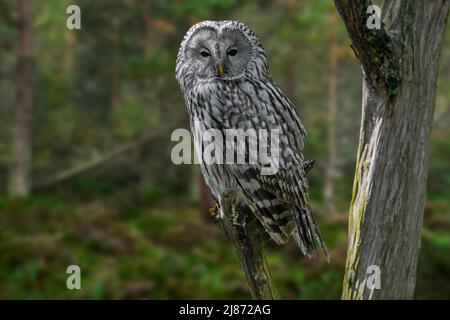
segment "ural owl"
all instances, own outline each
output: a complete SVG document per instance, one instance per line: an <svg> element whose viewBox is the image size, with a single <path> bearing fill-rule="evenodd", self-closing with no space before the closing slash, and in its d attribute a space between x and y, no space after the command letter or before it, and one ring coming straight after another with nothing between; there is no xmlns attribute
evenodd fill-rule
<svg viewBox="0 0 450 320"><path fill-rule="evenodd" d="M313 253L316 241L328 258L327 249L320 235L312 213L308 195L308 183L305 173L305 167L308 163L302 155L303 143L306 133L293 105L273 81L269 75L266 54L260 42L253 32L243 23L235 21L203 21L190 28L182 41L177 58L176 67L176 76L187 106L196 151L203 150L205 142L201 135L209 129L225 133L227 129L242 130L255 129L278 130L279 134L278 170L272 175L263 174L261 163L200 163L204 178L220 208L225 198L248 205L274 241L279 244L283 244L292 236L304 254L309 256ZM225 145L222 150L228 151L229 146Z"/></svg>

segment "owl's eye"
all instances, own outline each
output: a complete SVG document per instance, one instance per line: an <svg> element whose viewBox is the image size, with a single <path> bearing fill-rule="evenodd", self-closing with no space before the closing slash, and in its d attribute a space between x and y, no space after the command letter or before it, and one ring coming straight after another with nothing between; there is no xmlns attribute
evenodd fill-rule
<svg viewBox="0 0 450 320"><path fill-rule="evenodd" d="M208 51L204 50L202 50L200 54L201 54L202 57L209 57L210 55L210 53Z"/></svg>
<svg viewBox="0 0 450 320"><path fill-rule="evenodd" d="M232 49L228 51L227 54L229 56L235 56L237 54L237 50L236 49Z"/></svg>

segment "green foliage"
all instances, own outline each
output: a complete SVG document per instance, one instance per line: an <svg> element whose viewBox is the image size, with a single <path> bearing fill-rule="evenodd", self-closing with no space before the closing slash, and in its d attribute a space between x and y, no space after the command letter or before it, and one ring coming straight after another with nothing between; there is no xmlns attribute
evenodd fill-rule
<svg viewBox="0 0 450 320"><path fill-rule="evenodd" d="M135 207L133 217L122 216L125 208L109 201L95 202L80 206L79 202L53 196L42 195L25 201L13 201L4 199L0 200L0 253L2 257L0 264L1 298L22 298L45 299L51 298L128 299L237 298L249 298L242 271L233 251L214 224L201 219L197 211L189 208L151 209L144 207ZM268 242L267 258L275 282L283 298L296 299L339 299L341 290L346 248L346 223L321 222L322 231L331 250L331 263L327 264L321 256L310 259L303 257L293 242L283 248ZM443 271L450 267L449 255L450 239L446 233L425 231L424 236L424 247L420 258L417 297L449 298ZM65 284L67 277L65 270L70 263L79 265L82 272L82 290L68 291Z"/></svg>
<svg viewBox="0 0 450 320"><path fill-rule="evenodd" d="M441 232L435 232L425 229L423 233L423 237L422 248L420 253L418 271L419 275L417 279L415 298L420 299L450 299L450 292L448 288L448 271L450 267L450 239L448 229L443 233ZM447 218L447 229L449 222Z"/></svg>

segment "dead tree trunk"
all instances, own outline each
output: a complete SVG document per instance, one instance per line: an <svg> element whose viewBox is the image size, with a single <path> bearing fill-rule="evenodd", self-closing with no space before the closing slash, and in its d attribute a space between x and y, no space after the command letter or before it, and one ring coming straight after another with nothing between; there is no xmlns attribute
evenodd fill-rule
<svg viewBox="0 0 450 320"><path fill-rule="evenodd" d="M31 118L32 106L32 38L31 23L30 4L28 0L18 0L19 28L18 32L19 36L18 61L17 70L17 97L16 118L13 129L13 136L11 166L9 179L8 192L11 197L19 197L28 196L30 189L31 146L30 137Z"/></svg>
<svg viewBox="0 0 450 320"><path fill-rule="evenodd" d="M432 123L440 48L450 5L450 0L433 0L385 1L382 8L383 22L380 29L370 30L367 26L369 1L353 1L335 0L335 4L345 24L352 42L352 46L361 63L364 76L363 82L362 121L349 223L349 240L343 294L343 299L413 299L425 200L428 144ZM373 271L379 268L380 289L369 283Z"/></svg>

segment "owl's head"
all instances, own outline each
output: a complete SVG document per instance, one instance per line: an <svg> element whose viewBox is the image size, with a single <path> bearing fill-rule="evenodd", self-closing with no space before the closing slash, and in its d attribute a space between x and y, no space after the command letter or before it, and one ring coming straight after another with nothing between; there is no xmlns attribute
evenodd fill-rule
<svg viewBox="0 0 450 320"><path fill-rule="evenodd" d="M183 90L189 89L193 85L195 81L218 81L227 80L229 81L238 80L244 77L261 77L267 75L267 62L265 52L256 36L247 26L240 22L234 21L203 21L191 27L185 36L181 44L177 60L176 73L176 77Z"/></svg>

